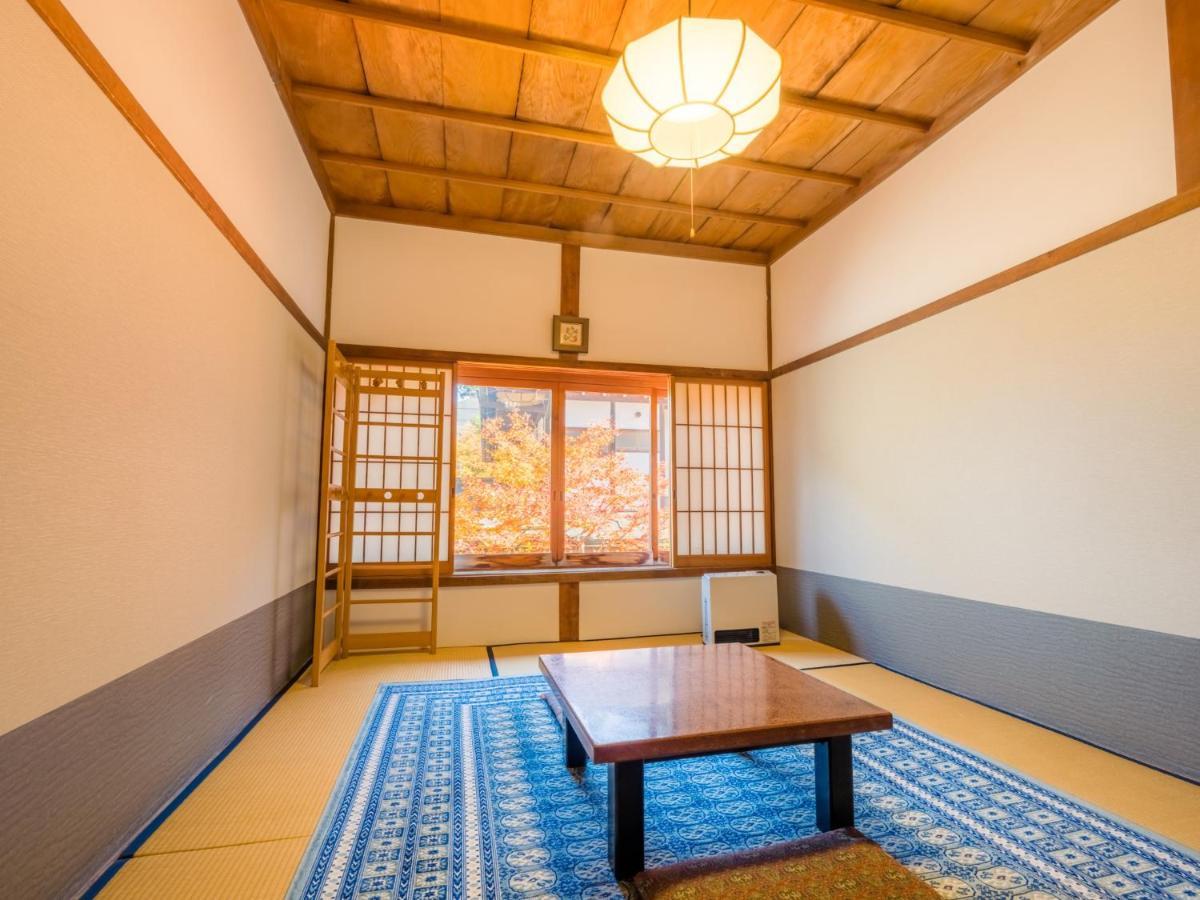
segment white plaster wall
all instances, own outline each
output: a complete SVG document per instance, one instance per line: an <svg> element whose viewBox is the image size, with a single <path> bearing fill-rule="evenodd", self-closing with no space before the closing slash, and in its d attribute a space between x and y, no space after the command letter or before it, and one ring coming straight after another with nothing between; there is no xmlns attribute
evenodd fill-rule
<svg viewBox="0 0 1200 900"><path fill-rule="evenodd" d="M1164 4L1155 0L1122 0L900 170L781 259L772 269L774 360L776 365L804 356L1087 233L1175 194L1173 135Z"/></svg>
<svg viewBox="0 0 1200 900"><path fill-rule="evenodd" d="M1200 211L1194 211L979 299L775 380L773 387L778 555L783 566L1200 638L1200 464Z"/></svg>
<svg viewBox="0 0 1200 900"><path fill-rule="evenodd" d="M759 267L629 252L584 248L581 253L581 315L590 318L589 358L608 361L759 370L767 369L765 270Z"/></svg>
<svg viewBox="0 0 1200 900"><path fill-rule="evenodd" d="M0 129L0 368L0 496L0 565L9 587L0 601L0 734L95 688L312 581L323 353L256 276L26 3L0 7L0 109L22 127Z"/></svg>
<svg viewBox="0 0 1200 900"><path fill-rule="evenodd" d="M64 0L65 6L232 221L318 330L323 329L328 245L329 212L237 0L175 0L153 3L136 0Z"/></svg>
<svg viewBox="0 0 1200 900"><path fill-rule="evenodd" d="M580 587L580 640L665 634L697 633L701 630L700 600L701 580L697 577L661 579L581 582Z"/></svg>
<svg viewBox="0 0 1200 900"><path fill-rule="evenodd" d="M550 357L551 318L559 309L560 247L556 244L340 217L336 221L331 335L340 343Z"/></svg>
<svg viewBox="0 0 1200 900"><path fill-rule="evenodd" d="M551 243L338 217L336 227L332 328L334 339L345 343L551 358L551 319L560 305L561 247ZM766 369L765 271L758 267L586 248L581 253L580 313L590 319L590 349L580 358L614 362L756 369Z"/></svg>

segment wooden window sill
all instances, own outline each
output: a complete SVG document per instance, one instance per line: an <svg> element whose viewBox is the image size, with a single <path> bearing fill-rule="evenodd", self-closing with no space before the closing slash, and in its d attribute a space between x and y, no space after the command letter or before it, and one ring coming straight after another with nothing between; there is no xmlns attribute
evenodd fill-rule
<svg viewBox="0 0 1200 900"><path fill-rule="evenodd" d="M477 586L511 584L574 583L586 581L635 580L698 577L706 573L738 571L773 570L773 565L748 566L744 565L680 567L659 566L568 568L525 570L459 572L441 576L439 586L446 587ZM400 589L429 587L429 576L402 576L364 572L360 568L355 570L352 587L358 589Z"/></svg>

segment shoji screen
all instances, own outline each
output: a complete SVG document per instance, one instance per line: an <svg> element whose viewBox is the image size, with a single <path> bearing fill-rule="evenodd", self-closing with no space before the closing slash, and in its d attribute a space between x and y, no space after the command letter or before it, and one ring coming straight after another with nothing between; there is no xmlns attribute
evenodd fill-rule
<svg viewBox="0 0 1200 900"><path fill-rule="evenodd" d="M435 483L435 464L432 456L435 440L434 426L440 425L443 434L439 553L445 571L451 567L452 521L450 502L454 378L449 368L390 363L359 364L356 371L366 381L395 382L411 388L420 382L419 375L425 373L441 375L444 381L440 420L435 412L437 404L429 398L363 392L358 396L355 441L355 489L432 489ZM358 501L353 512L353 560L355 567L370 566L402 572L406 566L427 565L431 558L432 518L427 506L414 503Z"/></svg>
<svg viewBox="0 0 1200 900"><path fill-rule="evenodd" d="M769 452L766 386L761 382L693 380L676 378L672 396L674 475L675 566L766 565L771 562Z"/></svg>

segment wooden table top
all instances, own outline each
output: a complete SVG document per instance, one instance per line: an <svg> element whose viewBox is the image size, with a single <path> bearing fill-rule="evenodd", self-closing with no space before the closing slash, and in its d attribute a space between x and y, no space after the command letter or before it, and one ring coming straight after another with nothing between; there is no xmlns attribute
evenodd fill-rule
<svg viewBox="0 0 1200 900"><path fill-rule="evenodd" d="M743 645L734 643L540 655L538 664L560 700L590 758L597 763L660 759L794 743L891 728L892 714Z"/></svg>

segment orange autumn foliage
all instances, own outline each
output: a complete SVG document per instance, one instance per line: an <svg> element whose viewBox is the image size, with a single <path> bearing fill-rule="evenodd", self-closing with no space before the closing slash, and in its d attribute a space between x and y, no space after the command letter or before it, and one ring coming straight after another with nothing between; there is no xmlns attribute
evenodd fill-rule
<svg viewBox="0 0 1200 900"><path fill-rule="evenodd" d="M551 454L549 433L524 413L514 412L460 428L457 444L457 491L455 503L455 551L463 554L548 553L550 549L550 490ZM608 425L594 425L566 437L564 506L567 553L649 551L649 476L628 466L621 454L614 451L618 430Z"/></svg>

